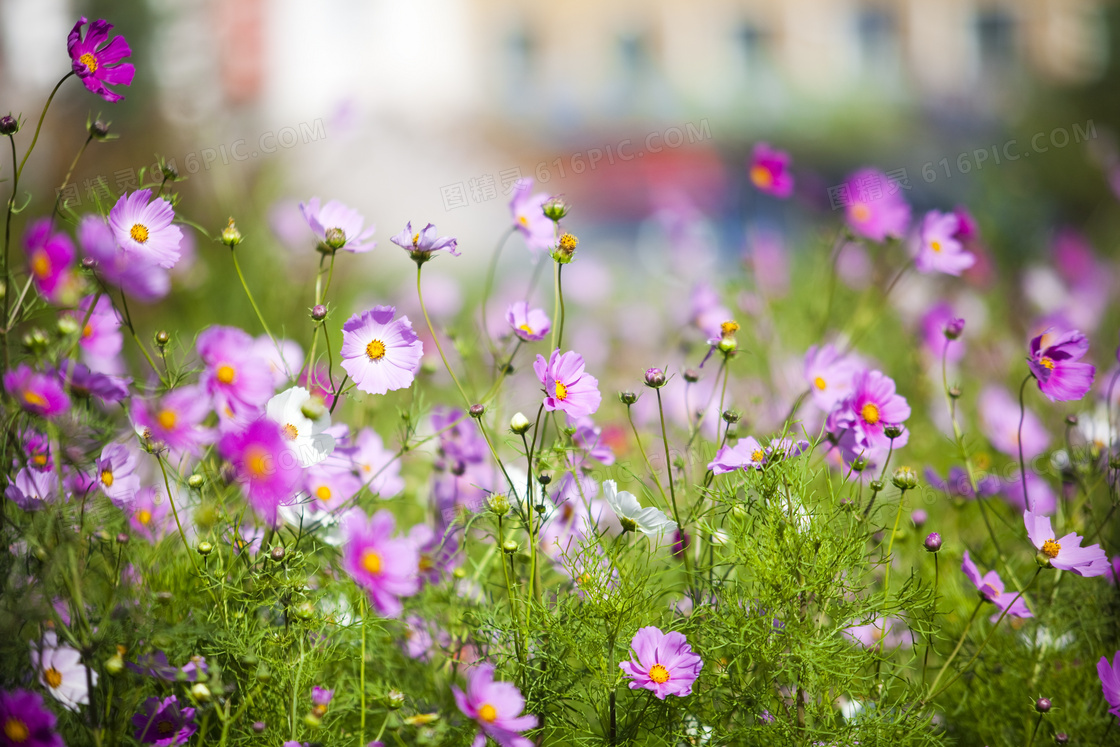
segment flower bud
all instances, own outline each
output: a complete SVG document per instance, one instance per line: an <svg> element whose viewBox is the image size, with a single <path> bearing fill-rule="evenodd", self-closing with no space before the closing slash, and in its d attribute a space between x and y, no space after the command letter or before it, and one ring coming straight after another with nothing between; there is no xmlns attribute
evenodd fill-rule
<svg viewBox="0 0 1120 747"><path fill-rule="evenodd" d="M107 673L111 675L116 675L123 671L125 664L122 656L119 652L116 653L105 661L104 668Z"/></svg>
<svg viewBox="0 0 1120 747"><path fill-rule="evenodd" d="M297 618L306 622L314 618L315 614L315 608L310 602L306 601L295 607L295 614Z"/></svg>
<svg viewBox="0 0 1120 747"><path fill-rule="evenodd" d="M405 695L400 691L396 689L390 689L385 697L385 704L388 709L393 710L399 709L404 706L405 699Z"/></svg>
<svg viewBox="0 0 1120 747"><path fill-rule="evenodd" d="M925 524L928 519L928 515L925 510L919 508L912 511L911 519L916 528L920 529Z"/></svg>
<svg viewBox="0 0 1120 747"><path fill-rule="evenodd" d="M542 206L542 211L544 215L554 222L558 222L564 218L570 210L570 206L566 203L562 197L557 196L549 198Z"/></svg>
<svg viewBox="0 0 1120 747"><path fill-rule="evenodd" d="M69 335L78 332L79 328L79 321L71 316L61 316L57 322L57 328L60 334L65 335Z"/></svg>
<svg viewBox="0 0 1120 747"><path fill-rule="evenodd" d="M688 383L695 383L700 379L700 374L697 370L693 369L686 369L683 373L684 380Z"/></svg>
<svg viewBox="0 0 1120 747"><path fill-rule="evenodd" d="M1071 413L1066 415L1065 420L1066 424L1070 426L1076 426L1079 421L1077 414Z"/></svg>
<svg viewBox="0 0 1120 747"><path fill-rule="evenodd" d="M925 539L923 545L928 552L935 553L941 549L942 545L942 539L939 533L935 532L929 534Z"/></svg>
<svg viewBox="0 0 1120 747"><path fill-rule="evenodd" d="M513 554L517 552L518 548L518 543L512 540L507 540L502 543L502 549L505 553L509 554Z"/></svg>
<svg viewBox="0 0 1120 747"><path fill-rule="evenodd" d="M1068 734L1064 732L1060 732L1054 735L1054 740L1057 745L1065 745L1069 743L1070 739Z"/></svg>
<svg viewBox="0 0 1120 747"><path fill-rule="evenodd" d="M485 411L485 405L481 404L472 404L469 409L469 414L471 418L477 419L481 418Z"/></svg>
<svg viewBox="0 0 1120 747"><path fill-rule="evenodd" d="M881 492L884 488L884 483L880 480L873 480L868 484L873 493Z"/></svg>
<svg viewBox="0 0 1120 747"><path fill-rule="evenodd" d="M221 231L221 242L228 247L232 249L242 242L242 235L236 226L232 217L230 217L227 226Z"/></svg>
<svg viewBox="0 0 1120 747"><path fill-rule="evenodd" d="M552 475L546 472L542 472L538 474L538 481L542 486L546 486L550 484L552 480Z"/></svg>
<svg viewBox="0 0 1120 747"><path fill-rule="evenodd" d="M531 424L527 417L522 412L518 412L510 419L510 429L514 434L521 435L527 432Z"/></svg>
<svg viewBox="0 0 1120 747"><path fill-rule="evenodd" d="M344 231L341 228L333 227L326 230L324 243L332 250L337 250L346 245L347 238Z"/></svg>
<svg viewBox="0 0 1120 747"><path fill-rule="evenodd" d="M110 124L99 119L92 122L88 128L89 135L96 140L103 141L109 138L109 130Z"/></svg>
<svg viewBox="0 0 1120 747"><path fill-rule="evenodd" d="M165 330L160 330L155 333L154 338L155 344L159 347L164 347L170 342L170 334Z"/></svg>
<svg viewBox="0 0 1120 747"><path fill-rule="evenodd" d="M737 341L732 337L721 339L717 346L720 352L725 354L732 354L737 348Z"/></svg>
<svg viewBox="0 0 1120 747"><path fill-rule="evenodd" d="M916 488L918 483L918 476L916 471L912 468L907 466L897 468L892 477L892 484L899 489L904 491Z"/></svg>
<svg viewBox="0 0 1120 747"><path fill-rule="evenodd" d="M163 178L168 181L177 181L180 177L179 171L175 165L165 162L160 165L160 171Z"/></svg>
<svg viewBox="0 0 1120 747"><path fill-rule="evenodd" d="M49 340L46 334L43 330L36 328L26 333L22 339L23 344L32 351L44 349L48 345Z"/></svg>
<svg viewBox="0 0 1120 747"><path fill-rule="evenodd" d="M320 419L327 413L327 409L322 399L318 396L313 395L301 405L300 411L302 415L310 420L315 421Z"/></svg>
<svg viewBox="0 0 1120 747"><path fill-rule="evenodd" d="M899 438L902 435L903 429L901 425L893 424L884 426L884 435L888 438L892 440Z"/></svg>
<svg viewBox="0 0 1120 747"><path fill-rule="evenodd" d="M1049 569L1053 568L1052 559L1049 555L1043 552L1039 551L1035 557L1037 565L1041 568L1045 568Z"/></svg>
<svg viewBox="0 0 1120 747"><path fill-rule="evenodd" d="M262 662L258 667L254 675L256 680L261 683L269 683L272 679L272 675L267 666Z"/></svg>
<svg viewBox="0 0 1120 747"><path fill-rule="evenodd" d="M204 483L204 479L202 475L198 474L192 474L188 479L187 483L189 487L196 490L201 488Z"/></svg>
<svg viewBox="0 0 1120 747"><path fill-rule="evenodd" d="M737 423L741 417L740 413L734 411L729 409L724 411L721 415L722 418L726 423L731 424Z"/></svg>
<svg viewBox="0 0 1120 747"><path fill-rule="evenodd" d="M280 562L284 560L286 554L286 550L284 546L280 545L272 548L270 552L270 556L273 561Z"/></svg>
<svg viewBox="0 0 1120 747"><path fill-rule="evenodd" d="M208 702L211 697L211 693L208 687L204 683L198 682L191 687L190 692L193 698L197 701L203 703Z"/></svg>
<svg viewBox="0 0 1120 747"><path fill-rule="evenodd" d="M502 493L491 493L487 498L487 506L491 512L499 516L504 516L510 511L510 504L507 496Z"/></svg>
<svg viewBox="0 0 1120 747"><path fill-rule="evenodd" d="M654 367L648 369L645 373L644 378L644 382L647 387L658 389L666 385L666 377L662 369Z"/></svg>
<svg viewBox="0 0 1120 747"><path fill-rule="evenodd" d="M633 405L637 401L638 397L634 392L628 391L621 391L618 396L621 402L628 406Z"/></svg>
<svg viewBox="0 0 1120 747"><path fill-rule="evenodd" d="M208 556L213 550L213 546L210 542L202 541L197 546L197 552L204 557Z"/></svg>
<svg viewBox="0 0 1120 747"><path fill-rule="evenodd" d="M251 728L254 733L259 734L263 733L267 727L264 721L257 721L252 724Z"/></svg>
<svg viewBox="0 0 1120 747"><path fill-rule="evenodd" d="M956 385L949 387L948 393L951 398L955 399L959 399L962 395L962 391L960 387Z"/></svg>
<svg viewBox="0 0 1120 747"><path fill-rule="evenodd" d="M125 533L119 533L116 537L116 541L120 544L127 544L130 540L130 536Z"/></svg>
<svg viewBox="0 0 1120 747"><path fill-rule="evenodd" d="M574 252L578 244L578 238L569 233L561 234L557 248L554 250L552 255L555 261L561 264L566 264L571 262L574 256Z"/></svg>
<svg viewBox="0 0 1120 747"><path fill-rule="evenodd" d="M311 310L310 314L313 321L323 321L327 316L328 311L325 305L317 304Z"/></svg>
<svg viewBox="0 0 1120 747"><path fill-rule="evenodd" d="M18 132L19 128L19 121L10 114L0 117L0 136L9 136Z"/></svg>
<svg viewBox="0 0 1120 747"><path fill-rule="evenodd" d="M314 712L310 712L304 715L303 721L308 727L315 728L321 726L321 720Z"/></svg>
<svg viewBox="0 0 1120 747"><path fill-rule="evenodd" d="M852 470L857 473L860 473L867 468L869 463L863 455L859 455L852 461L850 466Z"/></svg>
<svg viewBox="0 0 1120 747"><path fill-rule="evenodd" d="M1043 697L1037 699L1035 703L1035 710L1039 713L1046 713L1051 710L1052 704L1049 699Z"/></svg>
<svg viewBox="0 0 1120 747"><path fill-rule="evenodd" d="M950 340L956 340L962 335L965 325L965 320L960 318L954 318L945 325L943 332L946 338Z"/></svg>

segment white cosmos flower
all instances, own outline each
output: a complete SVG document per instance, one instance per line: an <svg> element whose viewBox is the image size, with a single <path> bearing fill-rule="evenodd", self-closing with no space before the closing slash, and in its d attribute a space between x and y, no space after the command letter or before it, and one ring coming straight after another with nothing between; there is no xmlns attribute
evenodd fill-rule
<svg viewBox="0 0 1120 747"><path fill-rule="evenodd" d="M77 650L64 644L59 644L55 631L47 631L43 637L41 648L35 641L31 641L31 660L33 668L38 671L40 683L67 709L77 712L79 704L89 704L89 684L97 685L98 673L91 669L87 681L87 671Z"/></svg>
<svg viewBox="0 0 1120 747"><path fill-rule="evenodd" d="M635 496L625 491L618 491L615 480L603 481L602 487L605 499L618 517L625 530L637 530L649 536L655 537L676 530L677 524L658 509L642 507Z"/></svg>
<svg viewBox="0 0 1120 747"><path fill-rule="evenodd" d="M330 425L330 416L325 407L319 402L320 413L314 421L303 413L304 406L311 401L311 394L302 387L292 387L270 399L266 407L267 417L281 426L282 434L300 463L305 468L323 461L335 449L335 440L333 436L324 432Z"/></svg>

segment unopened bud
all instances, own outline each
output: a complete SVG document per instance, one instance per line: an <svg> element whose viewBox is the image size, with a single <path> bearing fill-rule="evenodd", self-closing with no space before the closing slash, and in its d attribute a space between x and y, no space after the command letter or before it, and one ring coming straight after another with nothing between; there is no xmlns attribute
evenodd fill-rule
<svg viewBox="0 0 1120 747"><path fill-rule="evenodd" d="M918 476L916 471L912 467L904 466L895 470L892 479L892 484L896 487L904 491L916 488L918 484Z"/></svg>
<svg viewBox="0 0 1120 747"><path fill-rule="evenodd" d="M648 387L658 389L664 387L666 383L666 377L662 369L654 367L646 370L644 377L644 384Z"/></svg>
<svg viewBox="0 0 1120 747"><path fill-rule="evenodd" d="M325 233L325 244L332 250L336 250L345 246L347 239L345 232L340 228L334 227L329 229Z"/></svg>
<svg viewBox="0 0 1120 747"><path fill-rule="evenodd" d="M523 413L518 412L510 419L510 429L514 434L521 435L527 432L531 424L527 417Z"/></svg>
<svg viewBox="0 0 1120 747"><path fill-rule="evenodd" d="M954 318L947 323L944 328L944 334L947 339L952 340L956 340L962 335L965 325L965 320L960 318Z"/></svg>
<svg viewBox="0 0 1120 747"><path fill-rule="evenodd" d="M637 401L638 397L634 392L628 391L621 391L618 396L621 402L628 406L633 405Z"/></svg>
<svg viewBox="0 0 1120 747"><path fill-rule="evenodd" d="M88 132L93 139L101 141L102 140L108 139L110 124L99 119L92 122L89 126Z"/></svg>
<svg viewBox="0 0 1120 747"><path fill-rule="evenodd" d="M168 163L164 163L160 165L160 171L163 178L168 181L177 181L180 176L178 169L175 165Z"/></svg>
<svg viewBox="0 0 1120 747"><path fill-rule="evenodd" d="M124 668L125 664L122 655L118 652L106 660L104 666L105 671L111 675L119 674Z"/></svg>
<svg viewBox="0 0 1120 747"><path fill-rule="evenodd" d="M517 552L518 548L518 543L512 540L507 540L502 543L502 549L505 553L509 554L513 554Z"/></svg>
<svg viewBox="0 0 1120 747"><path fill-rule="evenodd" d="M936 553L942 548L942 539L939 533L935 532L928 534L923 543L926 550L931 553Z"/></svg>
<svg viewBox="0 0 1120 747"><path fill-rule="evenodd" d="M262 721L257 721L252 724L251 728L254 733L259 734L263 733L267 727L266 723Z"/></svg>
<svg viewBox="0 0 1120 747"><path fill-rule="evenodd" d="M725 354L730 354L736 351L737 347L737 342L735 338L731 337L727 338L721 339L717 346L720 352Z"/></svg>
<svg viewBox="0 0 1120 747"><path fill-rule="evenodd" d="M9 114L2 117L0 117L0 136L8 136L17 133L19 129L19 124L16 118Z"/></svg>
<svg viewBox="0 0 1120 747"><path fill-rule="evenodd" d="M61 316L57 322L57 328L60 334L65 335L75 334L79 329L79 321L71 316Z"/></svg>
<svg viewBox="0 0 1120 747"><path fill-rule="evenodd" d="M323 321L327 316L328 311L326 305L318 304L312 308L310 314L313 321Z"/></svg>
<svg viewBox="0 0 1120 747"><path fill-rule="evenodd" d="M154 338L155 344L160 347L166 346L170 340L170 334L165 330L160 330L155 333Z"/></svg>
<svg viewBox="0 0 1120 747"><path fill-rule="evenodd" d="M477 419L481 418L485 411L485 405L481 404L472 404L469 409L469 414L471 418Z"/></svg>
<svg viewBox="0 0 1120 747"><path fill-rule="evenodd" d="M852 470L857 473L860 473L868 467L868 461L864 456L859 455L852 461L850 466Z"/></svg>
<svg viewBox="0 0 1120 747"><path fill-rule="evenodd" d="M545 486L549 485L552 480L551 473L543 472L538 475L538 481L540 485Z"/></svg>
<svg viewBox="0 0 1120 747"><path fill-rule="evenodd" d="M204 683L198 682L193 685L190 690L192 697L197 701L203 703L208 702L211 697L211 693L208 687Z"/></svg>
<svg viewBox="0 0 1120 747"><path fill-rule="evenodd" d="M1071 413L1065 416L1065 420L1066 424L1070 426L1076 426L1079 421L1077 414Z"/></svg>
<svg viewBox="0 0 1120 747"><path fill-rule="evenodd" d="M504 493L491 493L487 499L487 506L491 512L499 516L503 516L508 513L510 506L508 498Z"/></svg>
<svg viewBox="0 0 1120 747"><path fill-rule="evenodd" d="M683 373L684 380L688 383L695 383L700 379L700 374L697 370L693 369L686 369Z"/></svg>
<svg viewBox="0 0 1120 747"><path fill-rule="evenodd" d="M956 385L949 387L948 393L951 398L955 399L959 399L962 395L962 391L960 387Z"/></svg>
<svg viewBox="0 0 1120 747"><path fill-rule="evenodd" d="M570 207L562 197L552 197L543 203L542 208L544 215L554 222L559 222L568 214Z"/></svg>
<svg viewBox="0 0 1120 747"><path fill-rule="evenodd" d="M197 546L197 552L204 557L209 555L213 550L213 546L210 542L202 541Z"/></svg>
<svg viewBox="0 0 1120 747"><path fill-rule="evenodd" d="M1052 704L1050 700L1046 698L1038 698L1035 703L1035 710L1040 713L1046 713L1051 710Z"/></svg>
<svg viewBox="0 0 1120 747"><path fill-rule="evenodd" d="M301 405L300 411L302 415L312 421L316 421L323 417L327 413L327 409L322 399L318 396L313 395Z"/></svg>
<svg viewBox="0 0 1120 747"><path fill-rule="evenodd" d="M721 415L722 418L726 423L731 424L737 423L741 417L740 413L736 412L732 410L725 410Z"/></svg>
<svg viewBox="0 0 1120 747"><path fill-rule="evenodd" d="M1054 735L1054 740L1057 745L1065 745L1069 743L1070 739L1068 734L1064 732L1060 732Z"/></svg>
<svg viewBox="0 0 1120 747"><path fill-rule="evenodd" d="M884 435L889 439L893 440L899 438L903 432L903 426L895 424L891 424L884 427Z"/></svg>
<svg viewBox="0 0 1120 747"><path fill-rule="evenodd" d="M385 702L386 707L391 710L397 710L404 706L405 699L405 695L400 691L396 689L390 689L386 695Z"/></svg>
<svg viewBox="0 0 1120 747"><path fill-rule="evenodd" d="M189 487L196 490L201 488L204 483L204 479L202 475L198 474L192 474L188 479L187 483Z"/></svg>
<svg viewBox="0 0 1120 747"><path fill-rule="evenodd" d="M273 561L279 562L283 561L286 555L286 550L284 546L280 545L272 548L270 552L270 556Z"/></svg>
<svg viewBox="0 0 1120 747"><path fill-rule="evenodd" d="M869 483L870 488L875 494L883 490L884 486L883 482L880 480L874 480Z"/></svg>
<svg viewBox="0 0 1120 747"><path fill-rule="evenodd" d="M116 541L120 544L127 544L130 540L130 536L125 533L119 533L116 537Z"/></svg>
<svg viewBox="0 0 1120 747"><path fill-rule="evenodd" d="M228 247L232 249L242 242L242 235L236 226L232 217L228 220L228 225L221 231L221 242Z"/></svg>

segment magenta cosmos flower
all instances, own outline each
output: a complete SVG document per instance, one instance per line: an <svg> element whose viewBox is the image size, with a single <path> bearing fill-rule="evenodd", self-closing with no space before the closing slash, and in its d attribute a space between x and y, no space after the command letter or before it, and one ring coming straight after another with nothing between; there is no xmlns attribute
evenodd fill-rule
<svg viewBox="0 0 1120 747"><path fill-rule="evenodd" d="M364 253L374 248L376 243L369 240L376 228L372 225L364 231L364 219L361 214L337 201L333 200L320 207L319 197L313 197L306 203L300 203L299 207L306 221L319 241L332 252L340 249L354 253Z"/></svg>
<svg viewBox="0 0 1120 747"><path fill-rule="evenodd" d="M202 389L196 386L187 386L171 390L155 401L136 398L132 400L131 416L139 434L146 439L166 444L173 452L197 455L201 447L212 440L213 433L200 425L210 411L210 404Z"/></svg>
<svg viewBox="0 0 1120 747"><path fill-rule="evenodd" d="M570 417L576 418L593 414L598 408L601 400L597 379L585 372L583 357L572 351L561 354L559 350L554 350L547 361L539 353L534 364L534 371L545 388L544 408L549 411L562 410Z"/></svg>
<svg viewBox="0 0 1120 747"><path fill-rule="evenodd" d="M958 276L965 270L973 266L976 260L976 256L965 250L962 245L956 238L960 225L960 219L956 214L930 211L923 218L915 243L915 268L922 273L942 272L949 275Z"/></svg>
<svg viewBox="0 0 1120 747"><path fill-rule="evenodd" d="M4 747L65 747L63 739L55 732L56 718L52 712L45 708L41 696L37 693L19 689L8 692L0 692L0 744Z"/></svg>
<svg viewBox="0 0 1120 747"><path fill-rule="evenodd" d="M549 195L543 193L531 194L533 182L532 178L522 178L516 182L510 204L510 208L513 220L513 227L522 234L529 249L535 254L550 248L555 240L555 225L543 212L543 204L549 200Z"/></svg>
<svg viewBox="0 0 1120 747"><path fill-rule="evenodd" d="M1065 331L1043 349L1042 341L1050 329L1031 340L1029 365L1043 394L1052 401L1080 400L1091 388L1096 368L1091 364L1079 361L1088 351L1089 344L1086 336L1077 330Z"/></svg>
<svg viewBox="0 0 1120 747"><path fill-rule="evenodd" d="M195 709L188 707L184 708L179 705L176 695L165 698L151 697L144 701L139 711L132 716L132 724L136 730L135 738L142 743L155 745L159 747L186 744L199 728L194 722Z"/></svg>
<svg viewBox="0 0 1120 747"><path fill-rule="evenodd" d="M119 287L122 291L144 302L152 302L166 296L170 289L170 276L167 270L161 267L149 258L147 260L133 252L126 252L118 246L112 230L102 216L90 214L80 220L77 230L78 241L87 257L95 261L98 275L109 284Z"/></svg>
<svg viewBox="0 0 1120 747"><path fill-rule="evenodd" d="M1111 666L1106 656L1102 656L1097 666L1098 675L1101 681L1103 694L1110 707L1108 712L1120 719L1120 650L1114 654Z"/></svg>
<svg viewBox="0 0 1120 747"><path fill-rule="evenodd" d="M36 372L25 364L21 364L16 368L6 373L3 378L4 388L20 405L27 412L47 418L51 418L67 410L70 405L70 400L63 388L60 379L52 373Z"/></svg>
<svg viewBox="0 0 1120 747"><path fill-rule="evenodd" d="M178 226L173 225L174 211L169 201L159 197L150 201L151 189L143 189L120 197L109 214L109 224L117 243L123 251L164 268L172 268L180 258L180 245L184 236Z"/></svg>
<svg viewBox="0 0 1120 747"><path fill-rule="evenodd" d="M1081 547L1082 537L1072 532L1056 540L1049 516L1033 513L1028 509L1023 514L1028 536L1039 552L1040 558L1046 557L1052 567L1073 572L1082 577L1091 577L1103 575L1110 569L1106 554L1099 545Z"/></svg>
<svg viewBox="0 0 1120 747"><path fill-rule="evenodd" d="M910 207L903 198L899 185L886 175L876 169L863 169L851 175L845 185L848 191L846 209L846 215L849 226L855 234L880 242L889 237L900 238L905 235L910 221Z"/></svg>
<svg viewBox="0 0 1120 747"><path fill-rule="evenodd" d="M457 248L457 239L450 237L437 237L436 230L434 224L429 223L421 230L414 233L409 220L404 230L391 238L392 242L409 251L413 259L421 262L427 261L435 251L446 250L456 257L460 254Z"/></svg>
<svg viewBox="0 0 1120 747"><path fill-rule="evenodd" d="M467 688L465 693L456 686L452 685L452 691L457 704L462 713L477 722L480 730L471 747L485 747L487 736L503 747L532 747L533 741L521 736L521 732L535 728L538 724L537 716L529 714L522 715L526 703L519 690L513 683L493 680L494 666L485 662L473 668L468 677Z"/></svg>
<svg viewBox="0 0 1120 747"><path fill-rule="evenodd" d="M793 177L789 170L790 156L785 152L773 149L765 141L755 144L748 167L748 173L751 181L757 189L765 193L782 198L788 197L792 194L794 185Z"/></svg>
<svg viewBox="0 0 1120 747"><path fill-rule="evenodd" d="M248 501L260 517L274 527L278 522L278 508L293 499L302 474L298 456L290 447L282 433L280 425L268 419L259 419L251 424L243 431L226 434L219 443L219 451L232 465L237 479L242 485Z"/></svg>
<svg viewBox="0 0 1120 747"><path fill-rule="evenodd" d="M419 568L419 554L412 542L403 537L394 538L395 519L388 510L380 510L367 520L359 509L349 513L345 521L342 566L358 585L366 589L378 613L388 617L398 617L402 609L400 598L415 594L420 589Z"/></svg>
<svg viewBox="0 0 1120 747"><path fill-rule="evenodd" d="M256 353L254 339L246 332L236 327L214 326L200 333L197 340L198 353L206 368L198 381L213 397L218 408L228 407L235 417L245 417L257 415L273 395L273 375L269 361Z"/></svg>
<svg viewBox="0 0 1120 747"><path fill-rule="evenodd" d="M75 255L74 245L69 237L65 233L52 231L50 218L42 218L31 223L23 238L33 282L42 295L55 304L73 284L71 268Z"/></svg>
<svg viewBox="0 0 1120 747"><path fill-rule="evenodd" d="M343 326L343 341L340 354L342 358L341 366L355 383L358 389L369 394L380 394L409 387L420 367L423 351L423 344L415 333L407 316L394 319L395 308L391 306L376 306L365 312L352 316Z"/></svg>
<svg viewBox="0 0 1120 747"><path fill-rule="evenodd" d="M996 622L1005 611L1007 615L1022 618L1029 618L1033 616L1022 597L1004 593L1004 584L996 571L992 570L982 576L966 549L962 562L962 571L977 589L982 599L996 605L1000 611L990 617L991 622Z"/></svg>
<svg viewBox="0 0 1120 747"><path fill-rule="evenodd" d="M664 633L656 627L648 626L638 630L631 643L633 659L619 663L620 668L631 678L630 689L648 689L663 701L668 695L686 696L691 694L693 685L703 667L702 657L693 652L684 635L678 632Z"/></svg>
<svg viewBox="0 0 1120 747"><path fill-rule="evenodd" d="M892 445L891 441L883 431L887 425L900 425L909 418L911 411L906 399L896 393L895 382L879 371L866 371L854 376L852 393L829 418L829 429L833 431L848 429L853 430L858 445L866 449L885 449ZM893 446L898 447L905 445L908 439L908 432L904 429L901 435L893 441Z"/></svg>
<svg viewBox="0 0 1120 747"><path fill-rule="evenodd" d="M527 302L520 301L511 304L506 313L506 318L516 336L525 342L534 342L542 339L551 331L550 321L544 310L537 308L530 308Z"/></svg>
<svg viewBox="0 0 1120 747"><path fill-rule="evenodd" d="M81 31L88 19L83 16L77 22L68 36L67 49L72 61L73 72L80 78L88 90L99 95L108 102L116 102L124 97L109 89L107 85L130 85L134 76L134 65L122 61L132 53L123 36L117 36L105 44L113 25L102 19L91 23L83 40Z"/></svg>

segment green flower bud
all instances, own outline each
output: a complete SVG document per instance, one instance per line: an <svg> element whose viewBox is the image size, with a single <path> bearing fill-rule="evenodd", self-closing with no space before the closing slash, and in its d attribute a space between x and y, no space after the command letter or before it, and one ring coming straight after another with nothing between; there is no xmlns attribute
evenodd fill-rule
<svg viewBox="0 0 1120 747"><path fill-rule="evenodd" d="M242 235L236 226L232 217L228 220L228 225L221 231L221 242L228 247L232 249L243 241Z"/></svg>
<svg viewBox="0 0 1120 747"><path fill-rule="evenodd" d="M514 434L521 435L527 432L530 428L531 424L527 417L521 412L517 412L511 419L510 424L510 429Z"/></svg>

